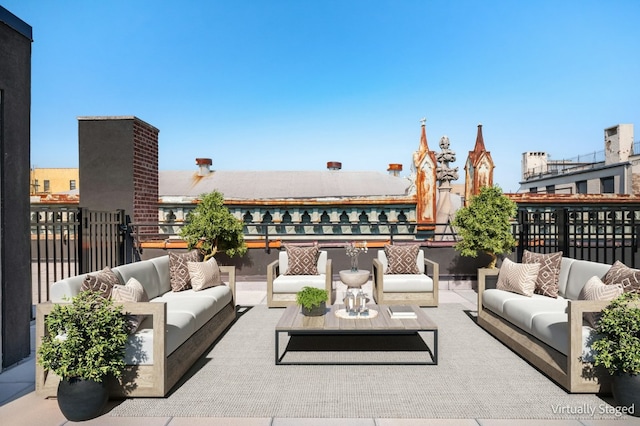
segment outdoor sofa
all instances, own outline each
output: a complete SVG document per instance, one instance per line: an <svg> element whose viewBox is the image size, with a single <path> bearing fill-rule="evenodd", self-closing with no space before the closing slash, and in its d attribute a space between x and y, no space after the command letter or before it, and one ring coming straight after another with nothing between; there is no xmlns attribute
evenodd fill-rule
<svg viewBox="0 0 640 426"><path fill-rule="evenodd" d="M478 269L478 324L569 392L574 393L597 393L610 391L610 377L604 369L594 367L591 362L593 354L589 344L597 338L594 327L596 320L587 321L607 306L612 298L627 290L621 283L608 286L624 275L640 275L637 270L628 268L618 261L613 265L562 257L560 252L557 274L557 298L542 294L524 295L502 289L494 288L509 258L504 260L501 269ZM512 271L523 266L512 261L509 267ZM539 273L546 268L549 279L548 265L544 267L546 257L540 265ZM520 269L520 276L516 280L524 280L525 273Z"/></svg>
<svg viewBox="0 0 640 426"><path fill-rule="evenodd" d="M111 270L123 286L135 279L144 287L149 302L118 302L129 315L144 315L136 332L130 335L126 350L125 360L127 365L124 376L118 381L112 379L109 384L110 396L121 397L164 397L195 362L229 326L236 319L235 266L219 266L220 276L217 285L197 291L184 284L189 273L186 260L196 259L171 253L171 269L169 255L115 267ZM52 310L55 303L63 303L80 292L87 276L99 276L104 270L63 279L53 284L50 293L50 302L37 305L36 330L36 349L45 333L44 317ZM36 394L46 397L55 396L59 379L54 373L36 365ZM176 281L186 289L175 291Z"/></svg>

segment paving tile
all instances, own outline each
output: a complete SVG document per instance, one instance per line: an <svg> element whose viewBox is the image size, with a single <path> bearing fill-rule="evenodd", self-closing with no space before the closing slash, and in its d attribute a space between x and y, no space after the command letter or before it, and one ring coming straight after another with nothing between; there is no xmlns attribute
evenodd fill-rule
<svg viewBox="0 0 640 426"><path fill-rule="evenodd" d="M78 424L94 426L164 426L170 424L171 418L169 417L113 417L106 415L90 420L81 422L74 422L70 421L65 425L73 425Z"/></svg>
<svg viewBox="0 0 640 426"><path fill-rule="evenodd" d="M568 420L564 419L552 420L530 419L479 419L477 423L481 426L582 426L583 424L577 420Z"/></svg>
<svg viewBox="0 0 640 426"><path fill-rule="evenodd" d="M636 426L640 425L640 417L625 416L614 420L583 420L581 421L584 426Z"/></svg>
<svg viewBox="0 0 640 426"><path fill-rule="evenodd" d="M3 425L14 426L31 426L36 425L40 426L61 425L67 421L60 411L56 399L45 399L35 395L35 392L31 392L11 402L0 406L0 418Z"/></svg>
<svg viewBox="0 0 640 426"><path fill-rule="evenodd" d="M376 419L376 426L478 426L477 420L472 419Z"/></svg>
<svg viewBox="0 0 640 426"><path fill-rule="evenodd" d="M168 426L272 426L272 418L207 418L185 417L173 417L167 425Z"/></svg>
<svg viewBox="0 0 640 426"><path fill-rule="evenodd" d="M366 419L352 418L343 419L331 418L274 418L271 426L376 426L375 420L371 418Z"/></svg>
<svg viewBox="0 0 640 426"><path fill-rule="evenodd" d="M0 405L8 403L27 394L28 393L34 391L35 387L34 383L24 382L12 382L8 383L0 383Z"/></svg>

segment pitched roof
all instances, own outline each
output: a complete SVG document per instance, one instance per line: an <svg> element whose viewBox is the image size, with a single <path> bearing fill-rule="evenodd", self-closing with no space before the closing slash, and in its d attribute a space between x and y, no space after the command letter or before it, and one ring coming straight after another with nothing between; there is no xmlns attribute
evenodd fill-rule
<svg viewBox="0 0 640 426"><path fill-rule="evenodd" d="M159 197L197 197L202 194L217 190L223 194L226 199L246 200L356 197L393 197L406 196L410 183L409 179L371 171L337 171L327 170L323 171L211 171L207 176L200 176L195 171L159 171Z"/></svg>

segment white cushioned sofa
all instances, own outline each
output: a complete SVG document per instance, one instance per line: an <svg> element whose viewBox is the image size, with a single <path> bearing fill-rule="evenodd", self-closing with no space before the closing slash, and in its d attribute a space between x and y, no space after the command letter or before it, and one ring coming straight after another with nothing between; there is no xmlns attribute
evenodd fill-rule
<svg viewBox="0 0 640 426"><path fill-rule="evenodd" d="M281 250L278 254L278 259L270 263L267 267L267 303L268 307L286 307L296 304L296 293L306 286L322 289L326 290L329 296L328 304L332 304L334 299L333 290L332 263L328 256L327 251L319 250L315 266L316 273L309 273L299 274L293 273L290 269L290 262L289 255L287 250Z"/></svg>
<svg viewBox="0 0 640 426"><path fill-rule="evenodd" d="M589 344L597 337L592 324L585 320L585 313L599 312L609 304L611 300L578 300L585 298L581 294L586 283L603 279L610 269L612 265L562 257L557 278L557 298L542 294L524 295L501 289L492 288L499 278L500 269L478 269L478 324L485 329L568 391L574 393L589 393L608 392L610 384L608 374L602 369L595 369L589 361L593 355Z"/></svg>
<svg viewBox="0 0 640 426"><path fill-rule="evenodd" d="M119 381L111 380L109 384L110 396L143 397L164 397L184 374L205 351L229 326L236 319L235 294L235 266L220 266L222 284L196 291L190 289L172 292L169 255L115 267L111 269L123 286L133 278L143 285L149 302L117 302L129 314L144 316L137 331L129 337L125 358L127 365L123 378ZM80 292L86 277L100 272L99 271L63 279L53 284L50 293L50 302L37 305L36 330L36 349L45 333L44 319L56 303L63 303ZM36 364L36 393L44 397L55 396L59 379L53 372L46 371Z"/></svg>

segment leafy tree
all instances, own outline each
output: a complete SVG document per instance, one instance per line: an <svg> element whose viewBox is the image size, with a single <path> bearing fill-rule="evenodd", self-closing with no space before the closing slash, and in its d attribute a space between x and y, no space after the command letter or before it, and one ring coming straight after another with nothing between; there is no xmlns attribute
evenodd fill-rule
<svg viewBox="0 0 640 426"><path fill-rule="evenodd" d="M194 210L187 216L187 223L179 232L180 236L187 242L189 249L197 248L204 256L204 260L211 258L218 252L223 252L231 257L238 255L242 256L246 253L247 249L244 239L242 222L233 216L224 204L224 197L220 192L215 191L203 195L201 200Z"/></svg>
<svg viewBox="0 0 640 426"><path fill-rule="evenodd" d="M469 205L458 210L452 224L462 240L455 244L455 248L462 256L476 257L479 253L484 252L491 256L491 262L488 267L495 268L497 255L509 252L515 247L516 242L511 229L510 219L515 216L517 208L516 203L510 200L502 191L499 186L487 187L480 188L480 193L472 197Z"/></svg>

